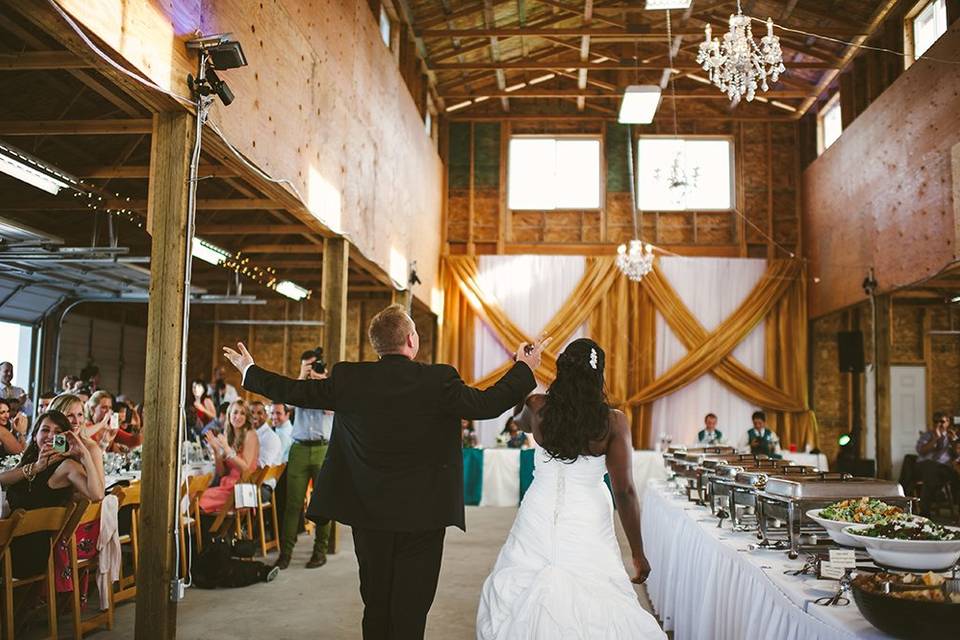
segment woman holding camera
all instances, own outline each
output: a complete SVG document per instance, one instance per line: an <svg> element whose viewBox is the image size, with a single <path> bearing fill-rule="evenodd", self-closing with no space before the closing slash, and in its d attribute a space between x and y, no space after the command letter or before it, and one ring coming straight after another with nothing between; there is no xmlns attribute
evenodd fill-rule
<svg viewBox="0 0 960 640"><path fill-rule="evenodd" d="M66 505L76 495L94 501L103 500L105 488L103 479L88 448L83 443L63 414L56 410L40 415L18 467L0 474L0 483L4 488L11 510L22 509L28 510ZM11 549L14 576L27 576L42 572L47 560L48 537L44 534L23 536L14 541ZM63 572L57 571L58 591L69 591L73 585L60 584Z"/></svg>

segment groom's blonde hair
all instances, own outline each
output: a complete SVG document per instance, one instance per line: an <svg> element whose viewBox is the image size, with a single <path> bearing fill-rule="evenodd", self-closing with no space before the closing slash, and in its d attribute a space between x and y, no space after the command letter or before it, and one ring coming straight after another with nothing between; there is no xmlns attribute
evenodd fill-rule
<svg viewBox="0 0 960 640"><path fill-rule="evenodd" d="M407 337L414 333L416 329L415 324L402 305L398 304L392 304L375 315L370 322L368 332L369 339L374 349L378 355L399 352L406 344Z"/></svg>

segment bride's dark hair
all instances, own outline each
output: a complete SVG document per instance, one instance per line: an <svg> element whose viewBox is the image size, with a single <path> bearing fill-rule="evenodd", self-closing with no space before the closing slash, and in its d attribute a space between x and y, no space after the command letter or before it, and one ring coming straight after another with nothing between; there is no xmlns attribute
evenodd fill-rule
<svg viewBox="0 0 960 640"><path fill-rule="evenodd" d="M570 343L557 359L557 375L547 392L541 415L542 419L540 428L543 448L553 458L566 461L573 461L589 450L589 443L604 439L609 431L609 408L604 390L604 376L605 354L598 344L589 339L579 339Z"/></svg>

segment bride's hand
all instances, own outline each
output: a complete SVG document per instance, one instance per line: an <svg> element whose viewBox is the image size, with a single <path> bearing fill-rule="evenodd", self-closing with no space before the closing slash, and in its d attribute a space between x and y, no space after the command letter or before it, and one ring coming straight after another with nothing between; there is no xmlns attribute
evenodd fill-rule
<svg viewBox="0 0 960 640"><path fill-rule="evenodd" d="M643 584L647 579L651 570L648 561L642 553L633 557L633 562L636 572L636 576L630 581L636 584Z"/></svg>

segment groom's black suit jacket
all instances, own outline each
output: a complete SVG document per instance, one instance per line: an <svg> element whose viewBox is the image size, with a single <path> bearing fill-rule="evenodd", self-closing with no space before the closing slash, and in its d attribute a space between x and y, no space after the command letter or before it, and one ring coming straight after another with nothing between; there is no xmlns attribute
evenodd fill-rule
<svg viewBox="0 0 960 640"><path fill-rule="evenodd" d="M335 411L332 437L307 513L365 529L405 532L424 531L454 525L465 530L460 419L492 419L520 403L537 385L529 366L517 362L494 386L482 391L467 386L451 365L424 365L399 355L387 355L377 362L337 363L326 380L293 380L252 365L246 372L243 385L247 390L293 406Z"/></svg>

